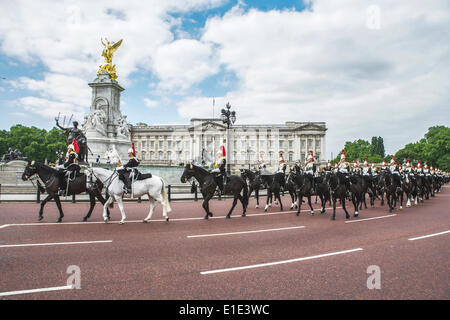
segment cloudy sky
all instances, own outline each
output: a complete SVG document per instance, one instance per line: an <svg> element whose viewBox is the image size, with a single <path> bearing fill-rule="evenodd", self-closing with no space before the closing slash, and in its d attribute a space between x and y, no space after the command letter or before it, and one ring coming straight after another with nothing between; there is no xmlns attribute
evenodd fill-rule
<svg viewBox="0 0 450 320"><path fill-rule="evenodd" d="M369 140L373 136L383 136L388 154L394 152L408 143L419 140L431 125L450 125L450 0L408 0L402 1L380 0L305 0L289 1L247 0L87 1L0 1L0 59L0 129L7 129L16 123L50 129L58 113L81 120L89 110L91 91L87 84L95 78L99 65L103 63L101 37L114 41L125 39L114 57L120 84L127 89L122 93L122 111L131 123L144 122L148 124L178 123L186 124L191 117L211 117L213 113L212 101L215 96L215 116L228 100L237 112L239 123L283 123L287 121L325 121L327 125L327 158L339 151L345 142L361 138Z"/></svg>

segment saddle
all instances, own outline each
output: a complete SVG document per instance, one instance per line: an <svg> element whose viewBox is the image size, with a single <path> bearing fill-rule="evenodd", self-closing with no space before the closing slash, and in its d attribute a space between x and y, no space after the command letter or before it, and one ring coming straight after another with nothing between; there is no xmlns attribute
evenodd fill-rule
<svg viewBox="0 0 450 320"><path fill-rule="evenodd" d="M152 174L150 173L142 173L136 169L134 168L131 170L126 172L125 174L129 176L127 177L131 179L131 177L130 176L133 171L134 176L134 180L136 181L143 180L150 178L152 178Z"/></svg>

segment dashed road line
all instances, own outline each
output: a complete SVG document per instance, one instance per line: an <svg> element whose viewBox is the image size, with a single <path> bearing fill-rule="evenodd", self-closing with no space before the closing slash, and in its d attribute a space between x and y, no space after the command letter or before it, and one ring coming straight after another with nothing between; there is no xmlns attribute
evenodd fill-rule
<svg viewBox="0 0 450 320"><path fill-rule="evenodd" d="M18 244L0 245L0 248L4 248L23 247L42 246L46 246L67 245L88 244L106 243L110 243L113 241L111 240L100 240L98 241L88 241L68 242L64 242L46 243L42 243Z"/></svg>
<svg viewBox="0 0 450 320"><path fill-rule="evenodd" d="M346 250L342 251L334 252L323 254L312 256L298 258L292 259L273 262L259 264L243 266L228 268L212 270L200 272L203 275L227 272L248 269L257 268L271 266L275 265L291 263L296 262L308 260L320 258L337 255L350 253L364 250L361 248L356 248L354 249Z"/></svg>
<svg viewBox="0 0 450 320"><path fill-rule="evenodd" d="M445 234L450 233L450 230L446 230L448 231L445 231L437 233L421 236L413 238L408 239L408 240L413 241L427 238L441 235Z"/></svg>
<svg viewBox="0 0 450 320"><path fill-rule="evenodd" d="M73 289L73 287L72 285L69 285L65 286L55 287L41 288L25 290L14 291L6 292L0 292L0 297L5 296L17 295L24 294L37 293L42 292L57 291L62 290L66 290Z"/></svg>
<svg viewBox="0 0 450 320"><path fill-rule="evenodd" d="M391 214L393 215L389 215L376 217L361 219L348 221L345 221L345 223L350 223L366 221L371 220L386 218L395 216L398 214Z"/></svg>
<svg viewBox="0 0 450 320"><path fill-rule="evenodd" d="M275 228L269 229L252 230L248 231L233 232L223 233L207 234L195 235L190 235L186 237L188 238L192 238L209 237L220 236L235 235L240 234L259 233L263 232L280 231L305 228L303 227L305 226L296 226L294 227Z"/></svg>

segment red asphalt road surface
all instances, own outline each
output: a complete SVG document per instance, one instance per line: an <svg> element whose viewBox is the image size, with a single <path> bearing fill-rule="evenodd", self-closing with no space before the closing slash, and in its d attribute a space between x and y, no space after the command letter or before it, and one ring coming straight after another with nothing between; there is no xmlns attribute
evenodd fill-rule
<svg viewBox="0 0 450 320"><path fill-rule="evenodd" d="M299 218L290 209L290 199L283 197L285 211L280 213L279 206L273 205L265 214L262 208L255 209L255 200L251 198L247 217L241 217L242 208L239 202L231 219L223 219L231 205L231 200L209 202L215 219L203 220L204 212L200 202L172 202L169 222L163 221L161 207L158 203L152 219L148 224L140 222L148 214L149 203L124 203L128 222L119 226L120 214L116 203L111 212L112 222L103 223L101 205L97 205L88 223L80 222L88 209L88 203L63 203L64 222L56 225L57 211L54 201L46 205L43 221L37 222L39 204L17 203L0 203L0 299L449 299L449 233L412 241L408 239L450 230L450 186L446 185L436 197L412 207L390 213L376 201L375 208L363 209L357 218L353 218L353 207L348 205L352 219L346 220L342 209L337 209L336 220L330 221L331 209L322 215L317 209L312 217L304 203ZM70 265L79 266L81 273L81 289L63 290L2 296L4 292L66 286L69 275L66 271ZM275 262L349 250L358 248L363 250L336 255L241 270L204 274L200 272ZM379 266L381 289L367 289L368 266ZM8 245L95 241L112 240L112 242L100 243L13 247ZM273 229L288 228L274 231L232 234L203 237L190 236ZM366 220L375 217L385 218Z"/></svg>

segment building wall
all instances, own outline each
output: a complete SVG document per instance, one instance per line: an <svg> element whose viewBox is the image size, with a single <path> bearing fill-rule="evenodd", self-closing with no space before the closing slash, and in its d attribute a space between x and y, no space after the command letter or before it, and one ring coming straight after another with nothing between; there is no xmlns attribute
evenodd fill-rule
<svg viewBox="0 0 450 320"><path fill-rule="evenodd" d="M279 152L283 151L284 160L291 164L298 160L303 163L308 152L312 150L317 161L325 163L325 138L327 129L324 122L287 122L283 125L234 125L230 131L229 162L236 168L257 164L261 157L268 166L278 166L279 160ZM226 146L226 128L219 119L192 119L189 125L183 125L151 126L141 123L131 127L131 139L135 144L138 155L143 164L164 165L177 165L193 160L200 161L203 150L205 160L216 161L218 149L222 144Z"/></svg>

